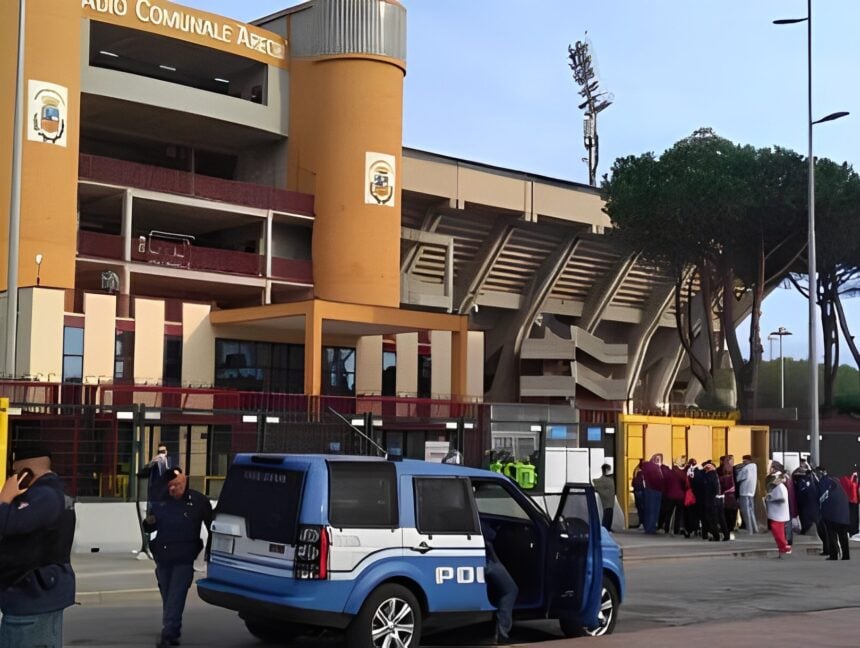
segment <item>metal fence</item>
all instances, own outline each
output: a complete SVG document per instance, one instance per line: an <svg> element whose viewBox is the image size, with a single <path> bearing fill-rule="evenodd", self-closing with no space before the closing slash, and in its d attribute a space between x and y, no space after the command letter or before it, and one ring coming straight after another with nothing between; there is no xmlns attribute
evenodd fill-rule
<svg viewBox="0 0 860 648"><path fill-rule="evenodd" d="M22 382L0 384L0 391L11 396L10 438L11 444L42 443L52 451L54 467L71 495L80 499L133 500L144 486L136 475L155 456L159 443L167 446L171 464L181 467L189 476L191 487L216 498L229 467L238 452L260 452L378 454L377 445L387 449L397 447L406 456L422 459L425 442L454 444L463 454L468 465L485 465L484 450L489 447L489 428L484 405L425 399L399 399L383 397L333 397L131 385L61 385Z"/></svg>

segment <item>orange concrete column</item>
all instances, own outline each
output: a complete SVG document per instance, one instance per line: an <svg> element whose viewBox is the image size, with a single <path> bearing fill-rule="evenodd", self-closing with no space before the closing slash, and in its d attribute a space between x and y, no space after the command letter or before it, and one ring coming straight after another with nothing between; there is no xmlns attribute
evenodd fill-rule
<svg viewBox="0 0 860 648"><path fill-rule="evenodd" d="M306 395L317 396L321 394L322 336L322 315L312 302L308 307L305 317L304 373L304 390Z"/></svg>
<svg viewBox="0 0 860 648"><path fill-rule="evenodd" d="M467 375L469 359L468 336L469 332L466 325L459 331L453 332L451 338L451 398L455 400L467 398L468 393L468 386Z"/></svg>

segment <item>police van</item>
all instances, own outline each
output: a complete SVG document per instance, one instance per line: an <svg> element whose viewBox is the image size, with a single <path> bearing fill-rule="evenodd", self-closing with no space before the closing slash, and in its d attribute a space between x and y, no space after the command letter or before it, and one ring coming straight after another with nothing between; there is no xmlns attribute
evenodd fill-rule
<svg viewBox="0 0 860 648"><path fill-rule="evenodd" d="M254 637L284 644L313 627L345 630L349 647L419 647L422 634L490 620L495 609L489 599L484 574L486 559L482 525L495 531L494 549L519 588L514 619L558 619L565 636L608 634L614 628L625 585L620 548L600 526L597 502L591 484L567 484L554 515L548 515L510 479L498 473L454 465L409 460L389 461L381 458L315 455L245 455L238 455L230 469L215 512L207 577L198 582L199 597L210 604L237 611Z"/></svg>

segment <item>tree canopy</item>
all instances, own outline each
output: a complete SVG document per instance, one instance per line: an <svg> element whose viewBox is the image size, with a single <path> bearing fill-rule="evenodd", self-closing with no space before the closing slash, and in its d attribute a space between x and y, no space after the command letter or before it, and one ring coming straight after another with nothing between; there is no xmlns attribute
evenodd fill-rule
<svg viewBox="0 0 860 648"><path fill-rule="evenodd" d="M769 290L793 268L805 246L806 180L803 157L784 148L755 148L734 143L702 128L658 156L651 153L617 159L602 186L605 208L623 245L669 272L675 281L675 315L678 332L689 359L691 370L709 397L715 397L714 373L722 366L718 355L727 347L735 377L740 408L745 414L755 408L756 376L761 357L759 325L762 301ZM747 309L752 310L747 353L742 352L735 328ZM708 350L705 357L693 352L693 342L700 333L706 336ZM719 321L718 329L709 313L714 313ZM694 298L700 301L698 311L694 310Z"/></svg>

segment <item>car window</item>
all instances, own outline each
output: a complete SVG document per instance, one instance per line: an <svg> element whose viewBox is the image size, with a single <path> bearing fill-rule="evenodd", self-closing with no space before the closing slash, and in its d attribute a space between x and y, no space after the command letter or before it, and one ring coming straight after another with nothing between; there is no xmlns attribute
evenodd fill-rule
<svg viewBox="0 0 860 648"><path fill-rule="evenodd" d="M493 483L479 483L474 486L476 506L480 514L499 516L523 520L531 520L528 514L524 509L502 485Z"/></svg>
<svg viewBox="0 0 860 648"><path fill-rule="evenodd" d="M392 464L380 462L330 462L329 466L329 521L334 527L349 528L392 528L398 525L398 502L396 486L396 470Z"/></svg>
<svg viewBox="0 0 860 648"><path fill-rule="evenodd" d="M245 517L248 537L281 543L294 544L296 534L300 507L306 474L302 471L288 470L241 464L231 467L219 498L216 512Z"/></svg>
<svg viewBox="0 0 860 648"><path fill-rule="evenodd" d="M466 478L434 477L432 478L415 478L414 483L417 526L420 533L429 534L434 533L447 534L480 534L478 521L473 502L471 485Z"/></svg>
<svg viewBox="0 0 860 648"><path fill-rule="evenodd" d="M588 523L589 515L588 503L585 492L570 491L567 496L563 504L563 508L559 510L560 515L566 520L579 520Z"/></svg>
<svg viewBox="0 0 860 648"><path fill-rule="evenodd" d="M571 489L564 500L562 506L558 512L558 516L564 521L564 525L568 532L582 540L586 540L589 535L590 527L589 520L590 516L587 495L586 491Z"/></svg>

